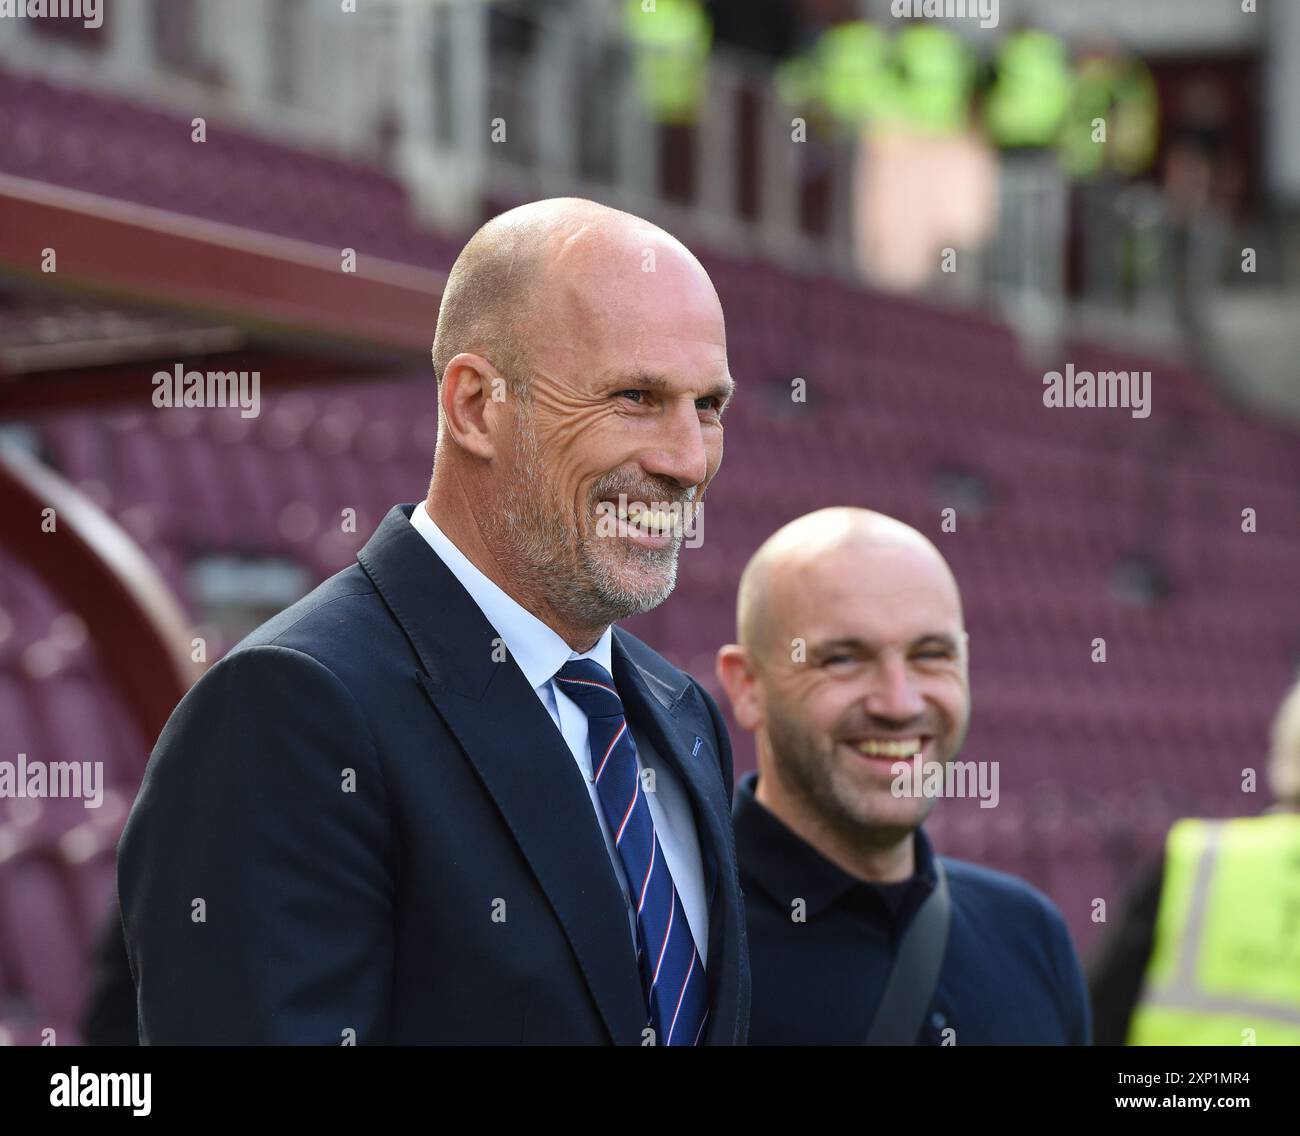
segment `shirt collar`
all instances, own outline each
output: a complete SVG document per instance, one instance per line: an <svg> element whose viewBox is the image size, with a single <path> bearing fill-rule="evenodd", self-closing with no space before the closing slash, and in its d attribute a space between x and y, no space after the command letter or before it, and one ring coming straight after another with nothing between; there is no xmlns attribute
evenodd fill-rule
<svg viewBox="0 0 1300 1136"><path fill-rule="evenodd" d="M608 626L591 649L581 654L574 652L558 633L526 609L473 564L434 522L421 501L412 511L410 521L465 589L501 638L506 648L534 690L539 690L550 682L564 663L574 658L591 658L612 674L612 629Z"/></svg>
<svg viewBox="0 0 1300 1136"><path fill-rule="evenodd" d="M824 856L760 803L756 799L757 772L750 772L742 777L737 786L733 807L733 817L738 859L742 873L750 877L779 903L786 907L795 898L803 898L809 916L828 907L856 888L872 888L871 884L852 875ZM912 879L922 884L922 892L927 895L936 882L933 848L923 828L918 826L914 834L916 869Z"/></svg>

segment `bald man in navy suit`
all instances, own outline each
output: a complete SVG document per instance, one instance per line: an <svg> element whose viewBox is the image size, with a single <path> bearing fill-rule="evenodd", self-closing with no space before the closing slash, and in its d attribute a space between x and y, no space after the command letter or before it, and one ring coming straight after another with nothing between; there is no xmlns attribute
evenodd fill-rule
<svg viewBox="0 0 1300 1136"><path fill-rule="evenodd" d="M466 245L447 279L433 346L440 415L434 473L425 501L395 506L350 566L256 631L213 668L177 707L160 738L119 848L119 890L143 1044L744 1044L749 1010L749 969L730 813L732 751L717 707L703 687L614 623L662 603L674 588L678 550L722 457L722 412L731 395L722 308L706 272L680 241L637 217L575 198L519 207L488 222Z"/></svg>

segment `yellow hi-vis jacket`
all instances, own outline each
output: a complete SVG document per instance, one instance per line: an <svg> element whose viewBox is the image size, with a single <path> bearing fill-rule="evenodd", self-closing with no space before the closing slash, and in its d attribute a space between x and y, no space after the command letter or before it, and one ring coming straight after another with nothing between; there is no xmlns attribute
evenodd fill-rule
<svg viewBox="0 0 1300 1136"><path fill-rule="evenodd" d="M1006 147L1046 147L1055 143L1071 100L1074 83L1067 48L1062 40L1042 30L1030 28L1013 33L1001 45L996 56L997 76L986 98L984 112L987 132L995 144Z"/></svg>
<svg viewBox="0 0 1300 1136"><path fill-rule="evenodd" d="M1278 814L1223 821L1184 819L1170 830L1153 953L1148 966L1142 998L1130 1024L1128 1045L1300 1045L1300 813Z"/></svg>
<svg viewBox="0 0 1300 1136"><path fill-rule="evenodd" d="M810 53L782 63L777 70L778 95L792 107L816 102L840 125L856 129L893 112L896 104L898 78L890 66L890 46L887 35L876 25L866 21L855 20L833 25L822 32Z"/></svg>
<svg viewBox="0 0 1300 1136"><path fill-rule="evenodd" d="M625 0L624 10L625 28L634 52L636 82L642 103L651 119L660 123L680 125L695 121L705 90L712 37L712 27L707 12L697 0L654 0L653 5L640 0Z"/></svg>
<svg viewBox="0 0 1300 1136"><path fill-rule="evenodd" d="M900 118L915 129L934 135L957 134L966 126L975 75L974 61L965 43L952 31L933 22L907 27L895 38L894 55L900 78L898 94Z"/></svg>
<svg viewBox="0 0 1300 1136"><path fill-rule="evenodd" d="M1093 177L1107 167L1124 176L1140 174L1150 167L1155 159L1159 135L1159 105L1155 81L1146 65L1137 58L1118 59L1095 57L1083 61L1077 71L1074 95L1060 139L1062 164L1070 175L1081 178ZM1100 118L1108 132L1104 143L1097 141L1095 123Z"/></svg>

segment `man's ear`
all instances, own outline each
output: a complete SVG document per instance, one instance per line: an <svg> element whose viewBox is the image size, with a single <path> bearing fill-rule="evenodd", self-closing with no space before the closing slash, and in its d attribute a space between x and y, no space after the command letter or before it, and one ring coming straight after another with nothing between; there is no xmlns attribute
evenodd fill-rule
<svg viewBox="0 0 1300 1136"><path fill-rule="evenodd" d="M715 672L726 693L731 706L734 719L741 728L752 732L758 730L762 724L762 712L757 675L751 657L744 647L737 644L726 644L719 649L715 661Z"/></svg>
<svg viewBox="0 0 1300 1136"><path fill-rule="evenodd" d="M465 352L454 356L446 365L439 391L439 405L442 419L450 436L460 448L477 457L489 460L498 454L502 402L499 393L506 383L488 360L477 354Z"/></svg>

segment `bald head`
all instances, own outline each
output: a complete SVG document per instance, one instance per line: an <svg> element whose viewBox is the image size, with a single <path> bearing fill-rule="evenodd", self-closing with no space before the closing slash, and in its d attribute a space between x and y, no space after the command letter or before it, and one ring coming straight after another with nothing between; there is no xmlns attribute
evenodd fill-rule
<svg viewBox="0 0 1300 1136"><path fill-rule="evenodd" d="M453 266L444 293L432 352L438 373L439 430L426 510L450 538L502 588L582 651L613 621L650 609L668 597L675 583L677 554L694 509L721 463L723 444L722 412L732 393L722 308L708 274L675 237L633 215L580 199L564 198L528 204L492 219L472 237Z"/></svg>
<svg viewBox="0 0 1300 1136"><path fill-rule="evenodd" d="M581 198L555 198L525 204L490 219L467 242L450 271L440 306L432 353L436 377L440 382L451 359L465 351L484 356L505 377L512 392L524 396L542 344L569 333L598 334L613 283L645 270L648 259L656 272L661 256L677 261L678 270L692 274L712 294L712 284L692 253L667 232L634 215Z"/></svg>
<svg viewBox="0 0 1300 1136"><path fill-rule="evenodd" d="M867 879L903 879L913 871L909 836L934 807L934 798L895 792L896 762L920 757L921 764L952 762L962 748L970 716L967 639L956 581L936 547L916 530L888 516L860 508L834 507L807 514L778 530L761 546L743 573L738 600L739 643L723 645L715 663L738 725L757 734L760 802L832 860Z"/></svg>
<svg viewBox="0 0 1300 1136"><path fill-rule="evenodd" d="M792 614L806 603L821 604L831 600L827 588L870 592L876 585L867 566L886 559L898 568L896 573L931 587L960 615L960 596L954 576L937 548L916 529L884 514L856 507L829 507L798 517L771 535L752 557L741 576L737 604L737 630L740 644L759 658L775 642L785 643L788 619L777 619L774 613Z"/></svg>

